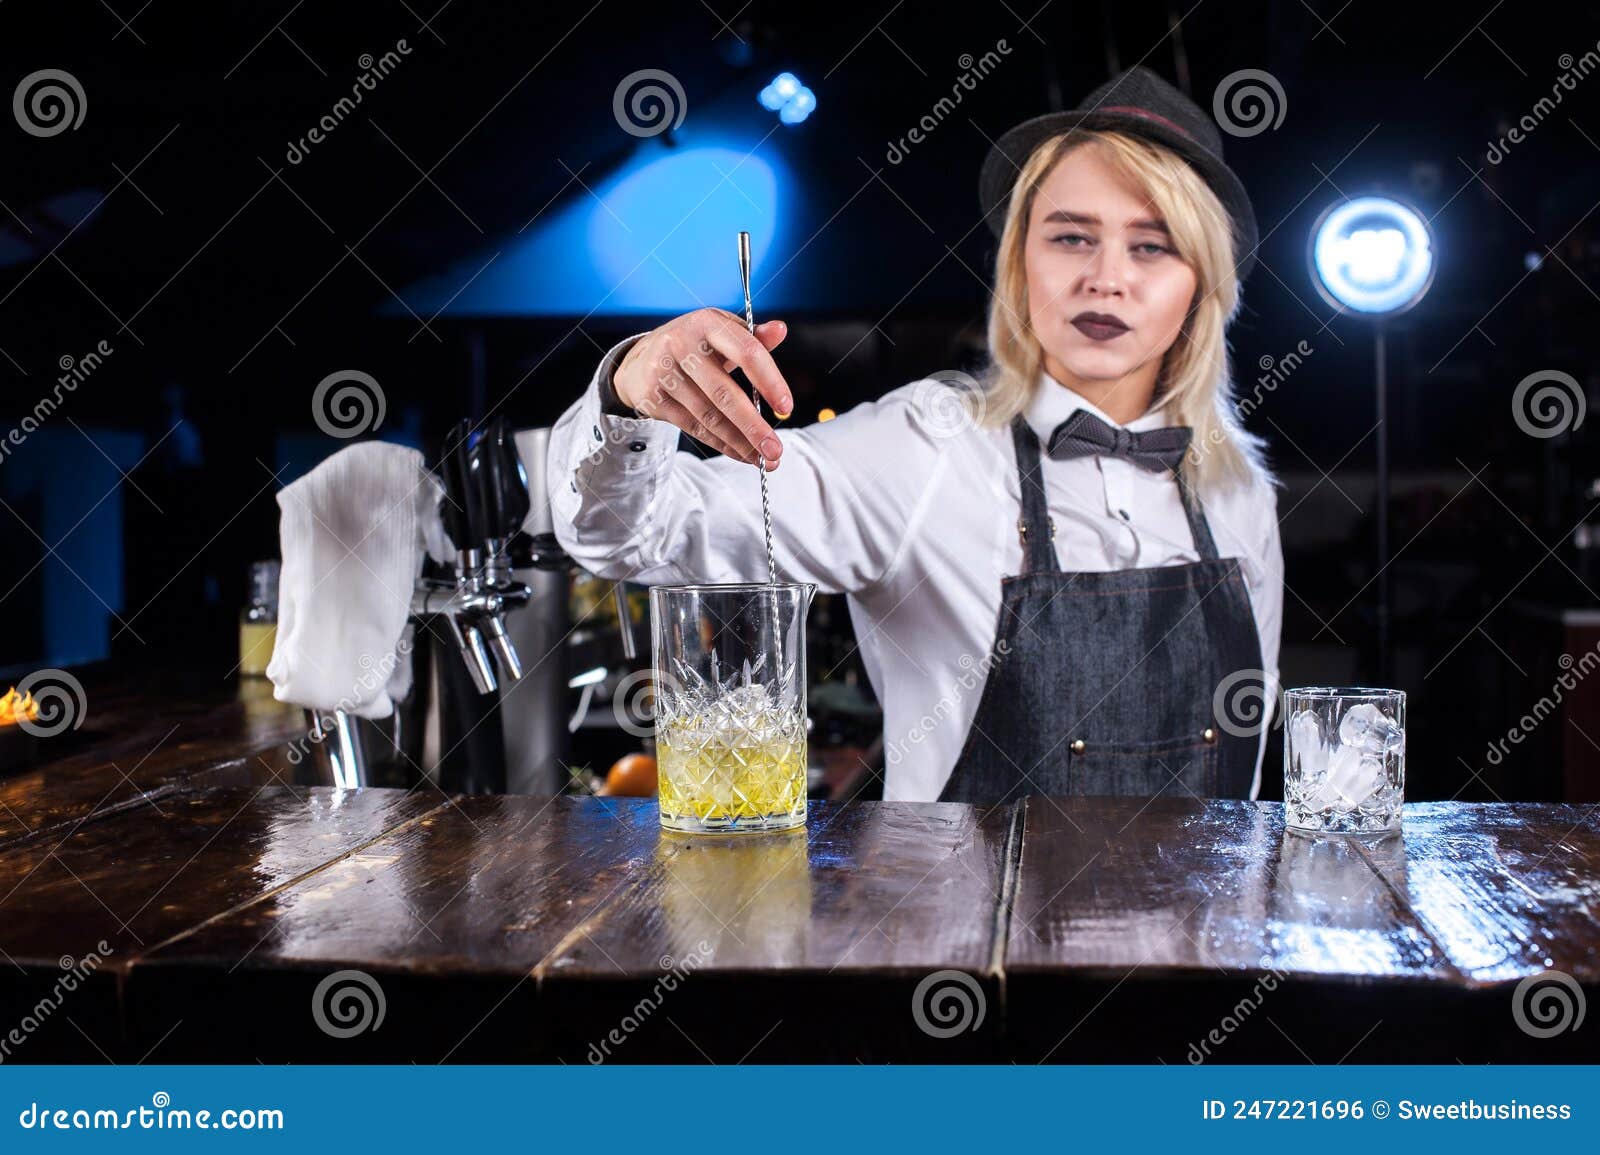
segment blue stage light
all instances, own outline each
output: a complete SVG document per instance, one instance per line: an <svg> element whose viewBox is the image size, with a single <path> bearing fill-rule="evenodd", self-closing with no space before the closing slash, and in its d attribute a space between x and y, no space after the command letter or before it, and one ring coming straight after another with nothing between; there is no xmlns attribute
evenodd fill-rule
<svg viewBox="0 0 1600 1155"><path fill-rule="evenodd" d="M758 98L763 107L778 112L783 123L792 125L802 122L816 108L816 99L812 90L802 84L794 74L786 71L779 74L759 93Z"/></svg>
<svg viewBox="0 0 1600 1155"><path fill-rule="evenodd" d="M703 147L677 150L625 174L590 207L586 246L597 275L610 289L609 306L631 311L680 310L700 302L722 301L728 292L728 220L756 219L765 226L753 232L757 255L764 254L776 231L766 223L780 220L778 207L779 179L765 157L729 148Z"/></svg>
<svg viewBox="0 0 1600 1155"><path fill-rule="evenodd" d="M390 311L404 317L408 308L418 316L597 315L677 314L704 303L728 304L738 298L737 264L733 261L730 222L751 222L755 265L768 268L774 241L780 241L785 213L779 195L793 180L774 149L751 149L747 141L724 138L718 143L674 148L648 141L622 170L559 205L543 210L525 230L495 240L487 251L472 253L444 272L407 287ZM775 306L778 300L770 290L765 299Z"/></svg>
<svg viewBox="0 0 1600 1155"><path fill-rule="evenodd" d="M781 110L779 114L781 121L786 124L797 124L805 120L815 108L816 102L813 92L808 87L802 87Z"/></svg>

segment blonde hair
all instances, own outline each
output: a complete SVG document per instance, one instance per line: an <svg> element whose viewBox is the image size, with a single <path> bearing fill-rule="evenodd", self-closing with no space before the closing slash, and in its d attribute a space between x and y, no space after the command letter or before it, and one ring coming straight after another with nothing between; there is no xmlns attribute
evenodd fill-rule
<svg viewBox="0 0 1600 1155"><path fill-rule="evenodd" d="M990 363L981 400L984 425L1004 425L1026 409L1042 379L1044 352L1029 323L1025 253L1029 217L1040 186L1062 158L1079 147L1094 147L1115 173L1143 192L1166 223L1176 254L1196 272L1196 295L1177 338L1163 356L1154 401L1168 406L1175 424L1190 425L1194 434L1183 467L1186 479L1199 491L1272 481L1260 439L1243 428L1236 411L1224 330L1237 313L1240 298L1230 217L1206 182L1177 154L1146 141L1116 132L1071 130L1036 146L1015 180L999 249L988 321Z"/></svg>

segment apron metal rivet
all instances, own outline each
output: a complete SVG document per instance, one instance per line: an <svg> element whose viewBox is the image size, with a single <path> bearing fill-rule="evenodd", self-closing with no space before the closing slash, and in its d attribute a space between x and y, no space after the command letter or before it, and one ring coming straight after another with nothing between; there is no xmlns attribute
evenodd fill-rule
<svg viewBox="0 0 1600 1155"><path fill-rule="evenodd" d="M1080 755L1084 753L1086 748L1085 742L1082 738L1073 740L1070 746L1072 753Z"/></svg>
<svg viewBox="0 0 1600 1155"><path fill-rule="evenodd" d="M1217 737L1216 732L1213 728L1208 727L1203 732L1202 737L1206 743L1214 743Z"/></svg>

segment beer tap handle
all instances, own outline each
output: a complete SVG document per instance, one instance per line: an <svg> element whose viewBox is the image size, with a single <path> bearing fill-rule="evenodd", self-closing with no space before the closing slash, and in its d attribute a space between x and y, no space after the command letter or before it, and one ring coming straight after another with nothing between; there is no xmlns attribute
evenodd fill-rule
<svg viewBox="0 0 1600 1155"><path fill-rule="evenodd" d="M483 618L479 624L490 646L503 681L513 683L523 676L519 656L505 626L504 613L526 603L530 590L511 578L511 538L521 531L531 506L525 472L504 417L498 415L488 423L471 454L472 470L477 485L483 520L482 532L486 544L485 575L488 586L501 596L501 609Z"/></svg>
<svg viewBox="0 0 1600 1155"><path fill-rule="evenodd" d="M441 510L446 532L459 555L477 546L475 519L473 515L476 502L467 466L465 440L471 425L464 420L447 430L442 447L439 470L445 491L445 498Z"/></svg>
<svg viewBox="0 0 1600 1155"><path fill-rule="evenodd" d="M497 416L489 424L474 451L483 505L486 512L486 531L488 536L506 542L522 529L531 508L526 472L505 417Z"/></svg>

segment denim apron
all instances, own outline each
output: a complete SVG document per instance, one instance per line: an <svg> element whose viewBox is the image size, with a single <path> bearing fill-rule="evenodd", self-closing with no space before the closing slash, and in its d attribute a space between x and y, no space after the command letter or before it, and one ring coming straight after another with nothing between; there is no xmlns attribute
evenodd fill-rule
<svg viewBox="0 0 1600 1155"><path fill-rule="evenodd" d="M1220 559L1206 518L1178 470L1180 496L1200 561L1186 564L1105 572L1066 572L1058 566L1041 474L1039 439L1021 415L1012 424L1022 495L1023 572L1002 579L1002 599L986 683L972 724L940 801L999 803L1024 795L1107 794L1248 798L1257 760L1259 732L1235 734L1214 715L1214 695L1225 678L1245 670L1251 675L1231 681L1228 695L1263 691L1259 639L1238 558Z"/></svg>

